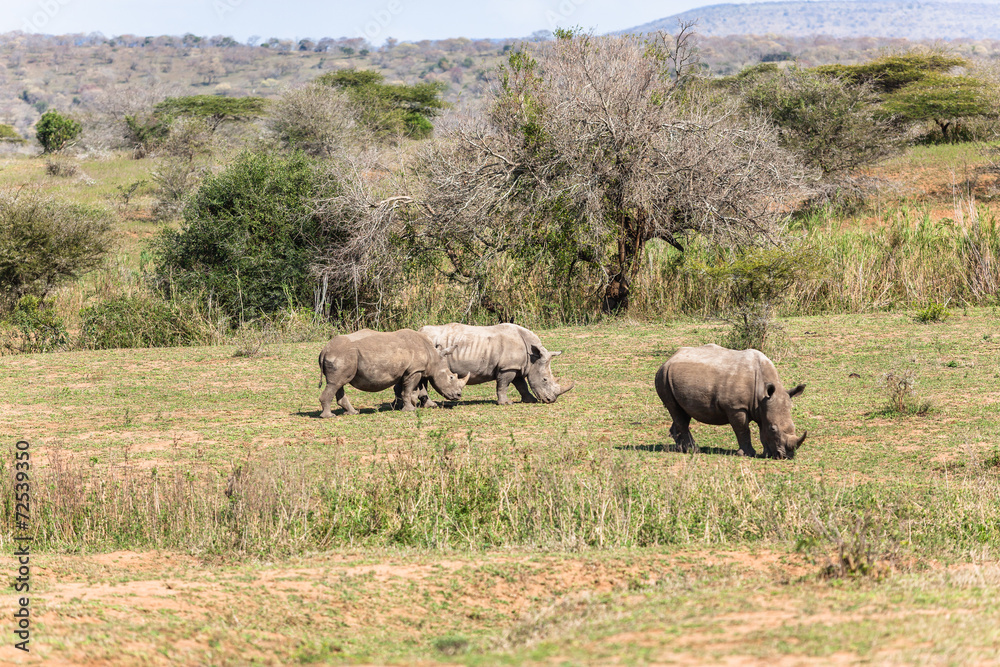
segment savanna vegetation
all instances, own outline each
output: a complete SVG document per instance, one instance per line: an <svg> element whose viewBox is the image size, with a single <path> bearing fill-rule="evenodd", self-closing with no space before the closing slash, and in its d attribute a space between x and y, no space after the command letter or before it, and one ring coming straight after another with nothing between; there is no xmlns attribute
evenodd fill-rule
<svg viewBox="0 0 1000 667"><path fill-rule="evenodd" d="M827 660L982 662L996 661L1000 540L996 336L1000 259L997 183L998 80L990 64L955 50L913 48L837 65L760 58L723 78L703 64L708 45L682 25L676 35L601 37L570 30L505 49L499 66L484 69L478 99L455 105L454 86L436 77L399 81L369 66L320 68L267 96L140 91L107 97L84 112L55 109L31 137L36 156L12 152L0 171L1 424L34 447L32 533L38 560L38 639L41 659L158 663L426 662L497 663ZM536 329L550 349L565 350L553 368L578 386L553 405L495 406L485 384L444 409L394 413L390 395L351 394L362 415L318 420L315 353L332 332L456 321L485 324L512 320ZM729 428L695 426L702 455L681 456L668 437L669 419L652 390L653 372L677 347L709 342L768 351L787 385L808 383L792 414L809 437L794 463L738 458ZM355 66L393 60L396 43L379 50L310 43L275 59L331 57ZM15 495L1 486L0 542L11 544ZM187 36L168 48L245 53L244 45L200 45ZM101 51L108 59L141 47L126 41ZM200 86L222 85L207 61Z"/></svg>

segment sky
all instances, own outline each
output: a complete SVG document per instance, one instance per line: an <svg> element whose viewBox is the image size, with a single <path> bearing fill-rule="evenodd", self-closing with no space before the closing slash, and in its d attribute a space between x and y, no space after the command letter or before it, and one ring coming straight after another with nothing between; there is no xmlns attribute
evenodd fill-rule
<svg viewBox="0 0 1000 667"><path fill-rule="evenodd" d="M87 33L97 31L109 36L124 34L155 35L192 33L202 36L228 35L244 43L250 36L288 38L361 37L379 46L390 36L403 42L454 37L485 38L525 37L536 31L578 26L599 33L625 29L697 7L718 4L721 0L513 0L489 3L472 0L375 0L371 1L319 0L2 0L3 10L0 14L0 33L15 30L47 34Z"/></svg>

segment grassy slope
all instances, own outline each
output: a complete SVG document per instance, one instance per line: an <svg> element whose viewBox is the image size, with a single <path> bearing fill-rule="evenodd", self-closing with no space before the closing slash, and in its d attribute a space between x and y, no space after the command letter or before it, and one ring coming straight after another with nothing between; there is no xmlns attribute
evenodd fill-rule
<svg viewBox="0 0 1000 667"><path fill-rule="evenodd" d="M247 461L292 461L309 473L340 465L349 473L373 462L429 456L448 442L458 458L519 456L570 476L613 462L672 498L678 488L727 491L705 506L714 513L686 538L648 548L513 544L499 548L404 549L367 544L241 559L197 543L165 549L75 541L34 557L35 650L29 657L0 646L0 662L225 663L352 662L655 662L751 664L992 662L999 659L998 614L996 422L1000 408L997 312L978 309L935 325L918 325L907 312L787 320L790 347L778 364L786 383L809 383L795 410L796 425L811 432L799 458L790 463L730 458L736 442L728 428L695 427L704 455L686 457L670 450L667 416L652 391L652 373L676 346L719 340L719 326L685 321L659 326L623 322L543 332L547 345L567 352L555 362L556 373L579 383L554 406L494 406L490 386L469 388L461 405L414 415L381 411L389 396L349 392L363 415L326 421L313 418L318 411L316 344L272 346L261 359L233 358L231 347L111 351L0 358L0 428L11 437L29 437L41 469L54 460L98 476L125 462L140 474L176 469L216 475L223 485L233 467ZM817 576L832 545L822 541L804 555L795 551L796 540L810 534L809 512L798 512L781 531L763 501L738 512L731 503L785 491L782 508L807 507L820 480L831 495L850 499L844 514L819 517L850 532L850 509L866 502L895 522L893 573L883 580L824 581ZM950 182L963 179L968 153L939 147L917 149L879 170L902 181L902 197L938 217L954 217ZM74 200L102 205L120 186L145 177L153 165L124 159L81 164L94 182L45 176L42 159L15 158L4 162L3 184L36 182ZM878 378L889 370L914 373L920 398L934 405L927 416L888 416ZM122 262L134 267L144 238L155 228L140 215L151 199L140 191L135 214L123 220ZM766 529L761 535L724 522L727 511ZM14 599L0 597L0 614L8 618ZM934 506L934 497L960 501L961 507Z"/></svg>
<svg viewBox="0 0 1000 667"><path fill-rule="evenodd" d="M665 547L641 549L532 549L525 545L489 550L418 550L344 546L323 552L245 560L180 552L46 553L35 558L37 660L242 664L249 656L265 664L322 661L571 662L746 662L954 662L999 659L996 535L981 545L950 542L948 516L914 528L920 535L893 560L894 573L884 580L828 581L817 578L826 544L807 555L796 554L794 534L725 540L706 531ZM787 320L790 347L778 364L786 383L809 383L795 410L796 425L811 434L795 462L738 459L729 428L698 426L694 434L707 453L689 458L669 449L668 420L651 387L654 370L677 346L715 340L719 328L691 321L656 327L627 322L543 332L547 345L567 352L555 362L557 375L576 380L579 386L553 406L492 404L490 386L470 387L460 405L417 415L381 411L390 395L350 391L360 416L318 420L316 344L274 346L262 359L233 358L227 347L38 355L0 358L0 428L13 436L30 438L42 465L57 450L75 466L104 467L127 452L139 470L177 466L226 474L252 450L261 460L296 459L312 470L409 452L424 456L444 440L454 441L456 455L505 456L513 447L547 465L572 471L579 459L624 461L669 491L678 480L749 480L764 491L783 479L795 504L795 489L822 479L840 495L871 493L874 505L921 501L925 490L968 489L962 501L982 503L975 510L990 518L998 500L996 423L1000 409L995 311L960 313L943 324L920 325L905 313ZM927 416L887 417L878 377L889 370L914 372L920 397L934 406ZM3 596L0 614L9 617L12 596ZM5 644L0 660L22 660Z"/></svg>

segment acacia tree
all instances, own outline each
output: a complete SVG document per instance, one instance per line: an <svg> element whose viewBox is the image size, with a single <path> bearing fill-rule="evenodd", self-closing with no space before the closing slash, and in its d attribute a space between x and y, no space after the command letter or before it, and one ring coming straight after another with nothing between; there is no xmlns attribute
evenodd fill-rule
<svg viewBox="0 0 1000 667"><path fill-rule="evenodd" d="M197 95L181 97L170 97L154 106L154 112L164 117L182 117L203 119L213 133L225 121L245 121L260 117L264 114L267 103L267 99L252 96L231 98L212 95Z"/></svg>
<svg viewBox="0 0 1000 667"><path fill-rule="evenodd" d="M414 139L422 139L431 136L434 129L430 119L438 116L447 104L440 98L444 88L443 84L424 82L413 85L384 83L384 76L377 71L346 69L325 74L317 78L315 82L346 92L354 104L358 122L371 131L376 138L392 139L401 135Z"/></svg>
<svg viewBox="0 0 1000 667"><path fill-rule="evenodd" d="M829 65L815 68L814 72L843 80L859 87L869 87L881 97L883 116L890 115L897 124L936 123L943 141L954 141L954 130L963 119L995 115L996 105L992 101L994 84L987 78L952 73L955 68L968 68L973 64L965 59L937 50L921 51L916 50L879 57L867 63L852 65Z"/></svg>
<svg viewBox="0 0 1000 667"><path fill-rule="evenodd" d="M929 121L935 122L940 130L944 141L950 141L954 139L949 133L949 129L954 127L959 120L965 118L990 115L994 110L989 100L984 82L969 76L955 76L951 77L938 74L931 74L920 80L909 84L888 96L882 106L887 110L910 122Z"/></svg>
<svg viewBox="0 0 1000 667"><path fill-rule="evenodd" d="M598 268L605 312L628 307L630 284L639 271L645 243L658 238L683 251L681 236L687 233L705 234L727 244L745 245L776 237L784 199L798 184L795 161L778 146L773 129L762 119L740 115L733 104L697 84L697 61L689 25L683 25L676 36L660 34L650 41L635 37L600 37L562 32L554 43L527 45L511 54L488 99L488 117L458 128L423 154L415 173L423 187L413 198L418 210L410 212L415 238L426 248L441 248L459 273L485 283L482 269L493 256L504 254L534 263L543 257L569 281L581 265Z"/></svg>

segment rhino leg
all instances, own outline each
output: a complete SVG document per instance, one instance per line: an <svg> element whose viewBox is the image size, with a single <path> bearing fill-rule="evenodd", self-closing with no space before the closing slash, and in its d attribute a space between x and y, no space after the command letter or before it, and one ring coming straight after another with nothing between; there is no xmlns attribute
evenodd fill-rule
<svg viewBox="0 0 1000 667"><path fill-rule="evenodd" d="M538 401L536 397L532 394L528 385L524 377L519 375L513 379L513 383L515 387L520 394L522 403L537 403Z"/></svg>
<svg viewBox="0 0 1000 667"><path fill-rule="evenodd" d="M322 411L320 416L323 418L330 418L334 416L330 409L331 404L334 397L338 392L338 389L335 385L328 383L321 395L320 400ZM344 388L340 387L339 391L342 392Z"/></svg>
<svg viewBox="0 0 1000 667"><path fill-rule="evenodd" d="M745 412L735 412L729 416L730 422L736 436L739 449L738 448L737 455L743 456L756 457L756 452L751 441L751 434L748 416Z"/></svg>
<svg viewBox="0 0 1000 667"><path fill-rule="evenodd" d="M497 384L496 389L498 405L508 405L514 403L507 395L509 385L513 382L518 391L522 391L518 387L518 375L516 371L508 371L498 373L497 378ZM524 383L523 377L519 382Z"/></svg>
<svg viewBox="0 0 1000 667"><path fill-rule="evenodd" d="M404 401L403 394L404 390L402 381L395 383L393 388L394 392L394 400L391 406L393 410L399 410L403 409Z"/></svg>
<svg viewBox="0 0 1000 667"><path fill-rule="evenodd" d="M359 414L358 410L354 409L347 396L343 386L336 390L337 403L345 410L345 414L354 415Z"/></svg>
<svg viewBox="0 0 1000 667"><path fill-rule="evenodd" d="M419 407L424 407L431 408L438 407L438 404L429 397L427 386L427 379L425 378L420 381L417 387L416 394L417 403Z"/></svg>
<svg viewBox="0 0 1000 667"><path fill-rule="evenodd" d="M346 397L344 388L355 377L357 370L357 363L356 358L349 358L326 357L323 361L322 370L326 380L326 387L322 393L320 399L322 410L320 417L329 418L333 416L330 407L334 396L347 414L358 414Z"/></svg>
<svg viewBox="0 0 1000 667"><path fill-rule="evenodd" d="M670 410L673 420L669 433L683 453L691 452L696 453L700 451L692 435L689 427L690 423L690 416L683 412L675 414L673 410Z"/></svg>
<svg viewBox="0 0 1000 667"><path fill-rule="evenodd" d="M673 395L666 380L666 376L661 368L656 377L656 390L664 406L668 411L672 419L672 423L669 433L684 454L690 450L695 453L700 451L694 440L689 428L691 420L690 415L680 407Z"/></svg>
<svg viewBox="0 0 1000 667"><path fill-rule="evenodd" d="M403 377L396 385L399 389L399 395L402 411L411 411L415 410L418 404L418 396L417 389L420 382L424 376L420 373L412 373Z"/></svg>

